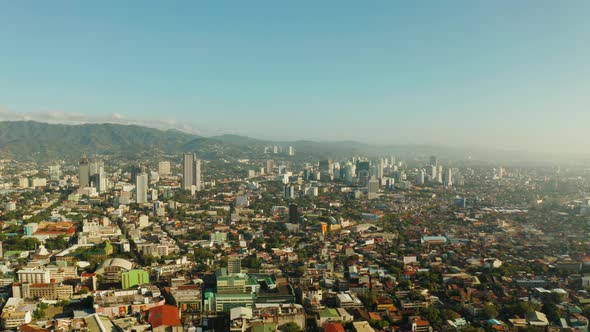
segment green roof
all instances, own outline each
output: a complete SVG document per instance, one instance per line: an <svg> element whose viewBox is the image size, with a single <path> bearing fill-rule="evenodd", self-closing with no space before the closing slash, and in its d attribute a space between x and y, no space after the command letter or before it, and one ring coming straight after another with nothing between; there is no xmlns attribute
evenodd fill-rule
<svg viewBox="0 0 590 332"><path fill-rule="evenodd" d="M215 293L215 297L219 299L228 298L239 298L248 299L252 299L254 298L254 294L221 294L217 293L216 295Z"/></svg>
<svg viewBox="0 0 590 332"><path fill-rule="evenodd" d="M320 311L319 314L320 317L331 317L333 318L340 317L336 309L332 308L327 308Z"/></svg>

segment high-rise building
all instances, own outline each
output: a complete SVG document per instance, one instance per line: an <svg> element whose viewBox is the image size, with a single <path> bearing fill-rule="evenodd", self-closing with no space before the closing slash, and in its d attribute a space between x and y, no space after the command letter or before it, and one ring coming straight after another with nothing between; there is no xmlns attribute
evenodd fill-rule
<svg viewBox="0 0 590 332"><path fill-rule="evenodd" d="M333 178L337 180L341 178L341 167L340 163L336 162L333 165Z"/></svg>
<svg viewBox="0 0 590 332"><path fill-rule="evenodd" d="M437 176L437 182L439 183L443 183L443 167L442 165L438 165Z"/></svg>
<svg viewBox="0 0 590 332"><path fill-rule="evenodd" d="M368 182L367 187L368 197L369 199L373 199L377 197L377 195L379 188L379 180L373 177Z"/></svg>
<svg viewBox="0 0 590 332"><path fill-rule="evenodd" d="M96 178L96 182L97 186L96 187L98 192L101 193L105 192L107 184L106 177L103 166L99 166L98 168L98 172L95 176Z"/></svg>
<svg viewBox="0 0 590 332"><path fill-rule="evenodd" d="M379 159L376 166L376 175L377 179L382 179L384 176L384 164L385 164L383 159Z"/></svg>
<svg viewBox="0 0 590 332"><path fill-rule="evenodd" d="M49 172L50 180L53 181L59 181L62 175L60 165L53 165L49 166Z"/></svg>
<svg viewBox="0 0 590 332"><path fill-rule="evenodd" d="M333 177L333 161L329 160L321 160L319 163L319 170L321 175L321 179L324 181L331 181Z"/></svg>
<svg viewBox="0 0 590 332"><path fill-rule="evenodd" d="M84 155L79 162L79 188L85 188L90 186L90 175L89 162L88 158Z"/></svg>
<svg viewBox="0 0 590 332"><path fill-rule="evenodd" d="M99 168L102 167L104 168L104 161L101 159L94 157L90 159L89 164L89 172L91 177L99 173Z"/></svg>
<svg viewBox="0 0 590 332"><path fill-rule="evenodd" d="M295 197L295 187L291 185L286 185L284 188L284 198L289 199L294 199Z"/></svg>
<svg viewBox="0 0 590 332"><path fill-rule="evenodd" d="M431 165L427 167L429 168L430 181L436 181L437 177L437 167L435 165Z"/></svg>
<svg viewBox="0 0 590 332"><path fill-rule="evenodd" d="M452 169L449 167L443 175L443 186L448 187L453 185L452 180Z"/></svg>
<svg viewBox="0 0 590 332"><path fill-rule="evenodd" d="M233 256L228 258L227 265L227 273L230 274L237 274L241 273L241 258L239 257Z"/></svg>
<svg viewBox="0 0 590 332"><path fill-rule="evenodd" d="M137 175L136 180L136 202L141 204L142 203L147 203L148 199L147 200L148 190L148 177L146 173L141 173Z"/></svg>
<svg viewBox="0 0 590 332"><path fill-rule="evenodd" d="M355 172L355 167L352 163L348 163L345 167L344 172L344 177L346 182L351 183L353 182L353 180Z"/></svg>
<svg viewBox="0 0 590 332"><path fill-rule="evenodd" d="M272 160L267 160L266 165L266 173L271 174L275 173L274 172L274 161Z"/></svg>
<svg viewBox="0 0 590 332"><path fill-rule="evenodd" d="M300 215L298 210L298 206L295 204L290 204L289 207L289 222L292 223L299 223L300 219Z"/></svg>
<svg viewBox="0 0 590 332"><path fill-rule="evenodd" d="M293 146L289 146L288 151L289 156L294 156L295 154L295 148L294 150Z"/></svg>
<svg viewBox="0 0 590 332"><path fill-rule="evenodd" d="M158 165L158 172L160 176L165 176L170 175L170 169L171 171L170 162L168 161L160 161Z"/></svg>
<svg viewBox="0 0 590 332"><path fill-rule="evenodd" d="M106 178L104 172L104 161L97 158L93 158L88 161L87 173L88 172L87 176L89 182L87 186L95 188L100 193L106 191Z"/></svg>
<svg viewBox="0 0 590 332"><path fill-rule="evenodd" d="M416 180L417 185L423 185L425 182L425 173L424 169L420 169Z"/></svg>
<svg viewBox="0 0 590 332"><path fill-rule="evenodd" d="M201 191L201 164L195 153L183 153L183 189L188 190L194 189L197 191Z"/></svg>

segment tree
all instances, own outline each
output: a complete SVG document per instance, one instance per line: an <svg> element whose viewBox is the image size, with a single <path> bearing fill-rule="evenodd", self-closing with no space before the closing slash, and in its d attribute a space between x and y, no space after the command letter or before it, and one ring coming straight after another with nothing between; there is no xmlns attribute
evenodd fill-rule
<svg viewBox="0 0 590 332"><path fill-rule="evenodd" d="M241 265L246 268L257 269L259 269L262 263L261 260L256 257L257 256L253 254L246 257L241 261Z"/></svg>
<svg viewBox="0 0 590 332"><path fill-rule="evenodd" d="M430 307L424 308L421 313L424 318L425 319L430 322L431 326L437 327L442 325L442 321L441 314L440 310L431 306Z"/></svg>
<svg viewBox="0 0 590 332"><path fill-rule="evenodd" d="M487 303L483 308L483 313L486 319L493 319L497 317L499 313L495 305L491 303Z"/></svg>
<svg viewBox="0 0 590 332"><path fill-rule="evenodd" d="M461 316L460 314L452 310L448 309L443 309L441 312L441 314L444 320L454 320L460 318Z"/></svg>
<svg viewBox="0 0 590 332"><path fill-rule="evenodd" d="M290 323L283 324L283 325L279 327L279 330L283 332L298 332L301 330L298 324L293 322L288 322Z"/></svg>

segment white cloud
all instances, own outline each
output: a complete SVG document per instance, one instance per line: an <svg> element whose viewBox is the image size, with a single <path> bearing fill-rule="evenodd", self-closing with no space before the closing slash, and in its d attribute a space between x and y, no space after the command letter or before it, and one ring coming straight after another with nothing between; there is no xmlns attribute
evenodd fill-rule
<svg viewBox="0 0 590 332"><path fill-rule="evenodd" d="M55 124L59 124L76 125L90 123L109 123L125 125L139 125L158 129L162 130L173 129L193 134L202 135L210 135L215 133L203 129L194 124L185 122L179 122L174 119L146 119L130 118L122 114L117 113L96 115L92 115L79 113L54 111L48 112L16 112L0 108L0 121L34 121Z"/></svg>

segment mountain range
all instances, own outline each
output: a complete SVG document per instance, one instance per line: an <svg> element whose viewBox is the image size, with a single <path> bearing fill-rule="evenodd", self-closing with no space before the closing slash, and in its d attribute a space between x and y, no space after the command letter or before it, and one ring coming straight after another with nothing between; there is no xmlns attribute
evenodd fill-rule
<svg viewBox="0 0 590 332"><path fill-rule="evenodd" d="M349 157L354 155L375 156L387 156L394 155L406 158L425 158L432 153L446 158L464 160L470 157L482 160L497 160L522 161L540 158L529 153L483 150L471 150L439 146L398 144L373 145L354 141L328 142L320 142L309 140L301 140L289 142L270 141L235 135L224 135L209 137L195 135L175 130L162 130L134 125L125 125L105 123L96 123L76 125L52 124L30 121L0 121L0 157L21 160L35 160L76 159L83 155L109 155L132 158L136 158L158 154L179 154L183 152L197 152L201 158L208 159L224 158L228 159L264 157L264 148L278 145L284 147L293 146L297 152L298 158L315 159Z"/></svg>

